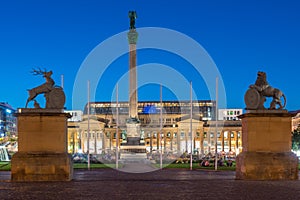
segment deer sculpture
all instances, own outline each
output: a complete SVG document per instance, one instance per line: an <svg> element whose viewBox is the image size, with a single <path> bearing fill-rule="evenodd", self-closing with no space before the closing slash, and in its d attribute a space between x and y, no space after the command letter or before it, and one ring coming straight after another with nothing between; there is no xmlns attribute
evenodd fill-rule
<svg viewBox="0 0 300 200"><path fill-rule="evenodd" d="M34 69L31 73L34 75L42 75L46 80L47 81L43 84L34 88L28 90L29 96L26 102L26 104L25 108L27 108L29 102L35 99L36 96L40 94L44 94L46 99L46 108L63 108L65 100L65 96L63 91L61 87L54 86L55 82L50 76L54 73L51 71L46 72L46 68L43 72L40 68L38 70Z"/></svg>

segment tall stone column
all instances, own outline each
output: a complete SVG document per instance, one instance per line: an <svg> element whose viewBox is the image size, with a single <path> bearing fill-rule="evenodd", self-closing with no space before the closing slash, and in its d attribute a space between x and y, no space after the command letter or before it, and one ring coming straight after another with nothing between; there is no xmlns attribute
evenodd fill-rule
<svg viewBox="0 0 300 200"><path fill-rule="evenodd" d="M138 119L137 104L137 82L136 61L136 46L138 34L135 29L130 29L128 33L129 51L130 49L129 56L129 117L126 124L127 128L127 144L136 145L140 144L140 135L141 137L140 130L140 123Z"/></svg>
<svg viewBox="0 0 300 200"><path fill-rule="evenodd" d="M128 33L129 51L130 49L129 56L129 118L138 118L137 107L137 79L136 60L136 46L138 35L138 34L135 29L130 29L130 31Z"/></svg>
<svg viewBox="0 0 300 200"><path fill-rule="evenodd" d="M130 24L130 28L128 33L129 53L129 115L126 121L126 141L123 140L120 147L120 158L125 161L129 160L133 161L137 159L146 159L146 148L143 134L140 128L140 122L138 118L137 91L137 81L136 58L136 47L138 35L135 26L136 11L129 11Z"/></svg>

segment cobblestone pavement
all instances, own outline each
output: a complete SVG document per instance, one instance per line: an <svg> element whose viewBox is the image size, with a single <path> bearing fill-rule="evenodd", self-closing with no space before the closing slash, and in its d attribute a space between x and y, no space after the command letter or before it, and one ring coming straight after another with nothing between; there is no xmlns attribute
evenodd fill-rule
<svg viewBox="0 0 300 200"><path fill-rule="evenodd" d="M110 169L99 169L95 170L74 170L74 180L67 182L10 182L10 172L0 172L0 199L20 199L24 200L29 199L53 199L57 200L62 199L107 199L111 200L118 199L165 199L218 199L227 200L246 199L253 200L300 199L300 180L294 181L253 181L235 180L235 172L231 171L211 171L193 170L193 171L178 169L166 169L148 173L127 173Z"/></svg>

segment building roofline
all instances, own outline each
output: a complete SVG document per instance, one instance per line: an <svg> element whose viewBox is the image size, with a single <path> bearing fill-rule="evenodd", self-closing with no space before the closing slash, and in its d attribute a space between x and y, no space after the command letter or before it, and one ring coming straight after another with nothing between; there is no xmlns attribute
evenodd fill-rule
<svg viewBox="0 0 300 200"><path fill-rule="evenodd" d="M161 102L165 103L188 103L191 101L189 100L166 100ZM116 101L97 101L93 102L90 102L90 104L94 104L107 103L109 104L116 103ZM151 101L153 100L146 101L142 100L144 101L138 101L138 103L160 103L160 101L159 100L155 100ZM213 100L192 100L193 103L197 102L201 103L199 102L210 102L214 103L217 101ZM119 101L119 103L130 103L127 101ZM85 105L86 108L87 104L87 102Z"/></svg>
<svg viewBox="0 0 300 200"><path fill-rule="evenodd" d="M16 110L12 107L12 106L7 103L3 102L0 102L0 106L2 106L10 109L14 111Z"/></svg>

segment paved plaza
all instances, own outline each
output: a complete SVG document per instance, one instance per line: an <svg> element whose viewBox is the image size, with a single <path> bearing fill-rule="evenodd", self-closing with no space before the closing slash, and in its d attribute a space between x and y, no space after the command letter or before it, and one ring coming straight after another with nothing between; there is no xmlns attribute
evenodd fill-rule
<svg viewBox="0 0 300 200"><path fill-rule="evenodd" d="M216 199L229 200L242 199L257 200L262 199L266 200L270 199L274 200L279 199L300 199L300 181L249 181L235 180L235 171L210 171L202 170L168 169L160 170L147 173L128 173L111 169L96 169L94 170L74 170L74 180L67 182L10 182L10 172L4 171L0 172L0 199L20 199L24 200L29 199L53 199L57 200L62 199L108 199L112 200L117 199L208 199Z"/></svg>

